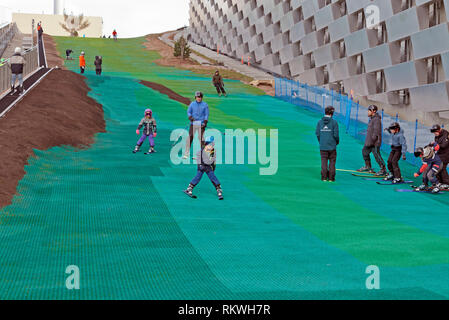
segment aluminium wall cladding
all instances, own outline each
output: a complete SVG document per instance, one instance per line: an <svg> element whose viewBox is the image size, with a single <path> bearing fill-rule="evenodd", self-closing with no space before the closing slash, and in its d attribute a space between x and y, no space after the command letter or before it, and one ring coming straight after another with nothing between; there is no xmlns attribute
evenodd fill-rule
<svg viewBox="0 0 449 320"><path fill-rule="evenodd" d="M221 52L238 59L244 58L265 69L313 85L322 85L336 89L353 90L357 95L392 105L405 103L420 111L439 112L442 117L449 117L449 0L236 0L190 0L190 25L188 32L191 41L214 50L218 47ZM379 7L379 22L376 28L366 28L371 11L365 11L370 4Z"/></svg>

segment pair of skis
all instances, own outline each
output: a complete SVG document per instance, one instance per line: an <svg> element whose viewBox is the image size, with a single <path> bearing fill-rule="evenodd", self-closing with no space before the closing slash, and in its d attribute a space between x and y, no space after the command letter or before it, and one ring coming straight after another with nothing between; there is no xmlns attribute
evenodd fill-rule
<svg viewBox="0 0 449 320"><path fill-rule="evenodd" d="M185 190L183 192L188 196L193 199L197 199L198 197L196 195L190 194ZM218 196L219 201L220 200L224 200L224 199L223 195L219 195L221 196Z"/></svg>
<svg viewBox="0 0 449 320"><path fill-rule="evenodd" d="M375 173L365 173L353 170L346 170L338 169L338 171L347 172L351 172L352 176L364 178L364 180L370 181L374 181L379 185L393 185L410 184L414 182L412 181L407 180L399 183L394 183L391 181L379 181L379 179L384 179L387 177L386 175L382 176L376 176Z"/></svg>

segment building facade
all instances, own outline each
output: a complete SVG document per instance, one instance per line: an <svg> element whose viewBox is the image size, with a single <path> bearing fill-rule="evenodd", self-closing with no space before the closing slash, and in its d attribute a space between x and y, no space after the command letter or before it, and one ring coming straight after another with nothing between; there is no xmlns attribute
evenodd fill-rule
<svg viewBox="0 0 449 320"><path fill-rule="evenodd" d="M409 107L420 112L435 114L449 120L449 0L217 0L190 0L190 15L189 40L239 59L249 60L254 64L279 75L286 76L311 85L323 86L345 92L352 90L358 97L392 106Z"/></svg>

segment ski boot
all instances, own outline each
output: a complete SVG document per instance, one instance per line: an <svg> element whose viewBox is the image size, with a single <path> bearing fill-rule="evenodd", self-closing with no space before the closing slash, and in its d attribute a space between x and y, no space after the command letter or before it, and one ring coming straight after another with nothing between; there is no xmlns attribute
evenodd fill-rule
<svg viewBox="0 0 449 320"><path fill-rule="evenodd" d="M387 177L382 180L386 181L394 181L394 176L390 173Z"/></svg>
<svg viewBox="0 0 449 320"><path fill-rule="evenodd" d="M15 91L15 87L13 86L11 86L11 88L10 95L14 95Z"/></svg>
<svg viewBox="0 0 449 320"><path fill-rule="evenodd" d="M188 188L183 192L191 198L196 199L197 199L197 196L193 195L193 190L195 187L195 185L191 184L189 184Z"/></svg>
<svg viewBox="0 0 449 320"><path fill-rule="evenodd" d="M359 172L363 172L361 173L365 172L368 173L373 174L375 173L371 166L371 162L369 161L365 161L365 166L361 168L358 170L356 171Z"/></svg>
<svg viewBox="0 0 449 320"><path fill-rule="evenodd" d="M153 154L151 153L156 153L156 152L154 148L155 147L151 147L149 151L146 153L144 154L146 155Z"/></svg>
<svg viewBox="0 0 449 320"><path fill-rule="evenodd" d="M440 190L447 190L449 189L449 185L441 183L438 183L437 186Z"/></svg>
<svg viewBox="0 0 449 320"><path fill-rule="evenodd" d="M421 185L417 188L414 190L418 192L426 191L428 188L428 186L424 184Z"/></svg>
<svg viewBox="0 0 449 320"><path fill-rule="evenodd" d="M217 195L219 199L220 200L224 200L223 193L223 192L220 185L218 185L217 187L216 185Z"/></svg>
<svg viewBox="0 0 449 320"><path fill-rule="evenodd" d="M20 95L23 95L24 93L24 89L23 85L21 86L19 86L17 92L18 90L18 94Z"/></svg>
<svg viewBox="0 0 449 320"><path fill-rule="evenodd" d="M376 177L380 177L388 175L387 174L386 168L384 167L385 166L381 167L380 171L376 173L375 174Z"/></svg>
<svg viewBox="0 0 449 320"><path fill-rule="evenodd" d="M392 184L400 184L404 182L405 181L401 178L394 178L392 182Z"/></svg>
<svg viewBox="0 0 449 320"><path fill-rule="evenodd" d="M433 194L441 193L440 192L441 190L440 189L437 185L433 185L431 188L432 195Z"/></svg>
<svg viewBox="0 0 449 320"><path fill-rule="evenodd" d="M140 151L140 146L138 145L137 144L133 152L135 154Z"/></svg>

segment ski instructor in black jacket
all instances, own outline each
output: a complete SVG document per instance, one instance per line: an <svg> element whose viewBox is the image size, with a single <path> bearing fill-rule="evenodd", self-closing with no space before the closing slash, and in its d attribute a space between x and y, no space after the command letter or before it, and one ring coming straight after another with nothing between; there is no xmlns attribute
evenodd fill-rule
<svg viewBox="0 0 449 320"><path fill-rule="evenodd" d="M382 122L381 118L378 114L378 107L372 104L368 109L368 115L370 119L367 130L365 145L362 151L363 157L366 165L357 171L361 172L365 172L374 173L373 168L372 170L370 154L373 153L376 161L380 167L380 171L376 173L376 176L386 176L387 173L385 163L380 153L380 149L382 144Z"/></svg>
<svg viewBox="0 0 449 320"><path fill-rule="evenodd" d="M437 178L441 184L449 185L449 175L447 171L447 167L449 163L449 133L446 129L442 129L440 125L434 125L430 131L435 135L435 141L439 146L438 155L443 163L443 167L442 171L438 174Z"/></svg>

